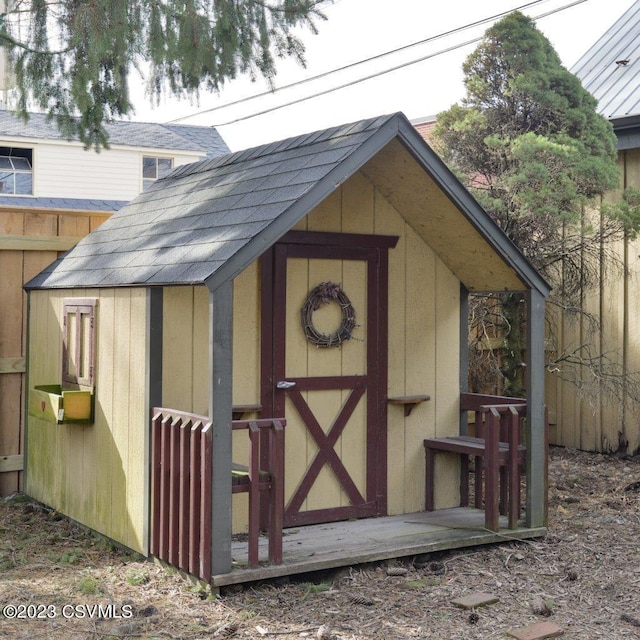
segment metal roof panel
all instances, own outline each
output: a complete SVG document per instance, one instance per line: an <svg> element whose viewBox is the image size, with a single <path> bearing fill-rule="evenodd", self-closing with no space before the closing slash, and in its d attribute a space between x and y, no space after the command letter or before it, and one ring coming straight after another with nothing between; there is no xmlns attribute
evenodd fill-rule
<svg viewBox="0 0 640 640"><path fill-rule="evenodd" d="M640 103L637 97L637 88L640 83L640 0L636 0L628 10L613 23L605 32L573 66L571 70L581 81L583 85L598 101L598 112L609 119L638 114Z"/></svg>

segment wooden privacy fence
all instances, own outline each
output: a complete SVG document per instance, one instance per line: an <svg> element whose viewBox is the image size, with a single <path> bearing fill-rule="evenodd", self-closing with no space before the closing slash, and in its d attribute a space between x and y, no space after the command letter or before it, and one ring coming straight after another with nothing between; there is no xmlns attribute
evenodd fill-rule
<svg viewBox="0 0 640 640"><path fill-rule="evenodd" d="M208 417L164 408L153 408L152 415L152 513L151 553L158 558L203 580L211 580L212 514L212 469L213 451L212 424ZM257 566L259 561L260 507L260 492L267 491L269 498L268 511L269 561L275 564L282 562L282 534L284 503L284 420L263 419L248 421L232 421L233 430L246 429L249 436L249 466L232 464L232 491L249 493L248 554L249 566ZM261 438L261 431L265 431L265 438ZM264 456L260 448L265 444ZM266 469L260 468L266 462Z"/></svg>

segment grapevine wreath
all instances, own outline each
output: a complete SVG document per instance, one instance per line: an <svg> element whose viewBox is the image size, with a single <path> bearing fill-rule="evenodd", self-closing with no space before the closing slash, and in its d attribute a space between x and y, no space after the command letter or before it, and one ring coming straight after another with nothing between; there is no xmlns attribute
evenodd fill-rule
<svg viewBox="0 0 640 640"><path fill-rule="evenodd" d="M313 288L301 310L302 326L308 341L318 347L339 347L342 342L351 339L352 332L355 326L355 310L348 297L339 285L331 282L324 282ZM314 312L322 306L336 301L341 307L341 322L336 331L330 334L321 333L314 327L312 316Z"/></svg>

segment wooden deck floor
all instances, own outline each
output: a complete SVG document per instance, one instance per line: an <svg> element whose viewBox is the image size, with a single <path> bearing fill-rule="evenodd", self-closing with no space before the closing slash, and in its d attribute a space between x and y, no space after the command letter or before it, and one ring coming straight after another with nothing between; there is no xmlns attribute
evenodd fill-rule
<svg viewBox="0 0 640 640"><path fill-rule="evenodd" d="M430 512L421 512L403 515L292 528L285 530L284 543L284 562L280 565L264 565L254 569L246 568L247 556L246 543L234 542L232 546L234 569L228 574L213 576L212 586L222 586L341 567L470 546L544 536L547 530L543 528L521 528L513 530L506 529L506 518L500 520L503 527L497 534L484 529L484 511L468 508L455 508ZM261 539L261 558L266 559L266 539Z"/></svg>

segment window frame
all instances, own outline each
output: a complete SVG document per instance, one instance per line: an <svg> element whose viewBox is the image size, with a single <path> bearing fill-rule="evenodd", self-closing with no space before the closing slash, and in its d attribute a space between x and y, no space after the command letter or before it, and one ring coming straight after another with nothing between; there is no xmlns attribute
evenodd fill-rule
<svg viewBox="0 0 640 640"><path fill-rule="evenodd" d="M142 176L142 189L143 191L153 184L154 182L163 177L175 169L175 156L149 155L142 155L142 162L141 170ZM145 177L145 160L153 160L155 164L155 177ZM162 160L169 161L171 165L167 173L160 174L158 163Z"/></svg>
<svg viewBox="0 0 640 640"><path fill-rule="evenodd" d="M95 382L95 358L96 318L97 298L64 298L63 303L63 334L62 357L62 387L71 389L94 388ZM69 317L73 317L75 341L73 345L74 349L73 355L70 351L69 341L71 328L67 325ZM87 371L81 371L70 372L70 362L81 363L86 363ZM88 316L88 332L83 330L86 326L83 322L83 316Z"/></svg>
<svg viewBox="0 0 640 640"><path fill-rule="evenodd" d="M13 188L12 192L0 190L0 196L19 197L33 197L35 177L34 168L34 160L35 152L34 148L30 147L4 146L0 142L0 157L9 159L11 164L11 168L0 169L0 174L4 173L12 175ZM28 175L30 178L30 191L27 193L22 193L16 192L17 178L18 175ZM30 167L29 171L15 167L14 158L19 159L26 160Z"/></svg>

